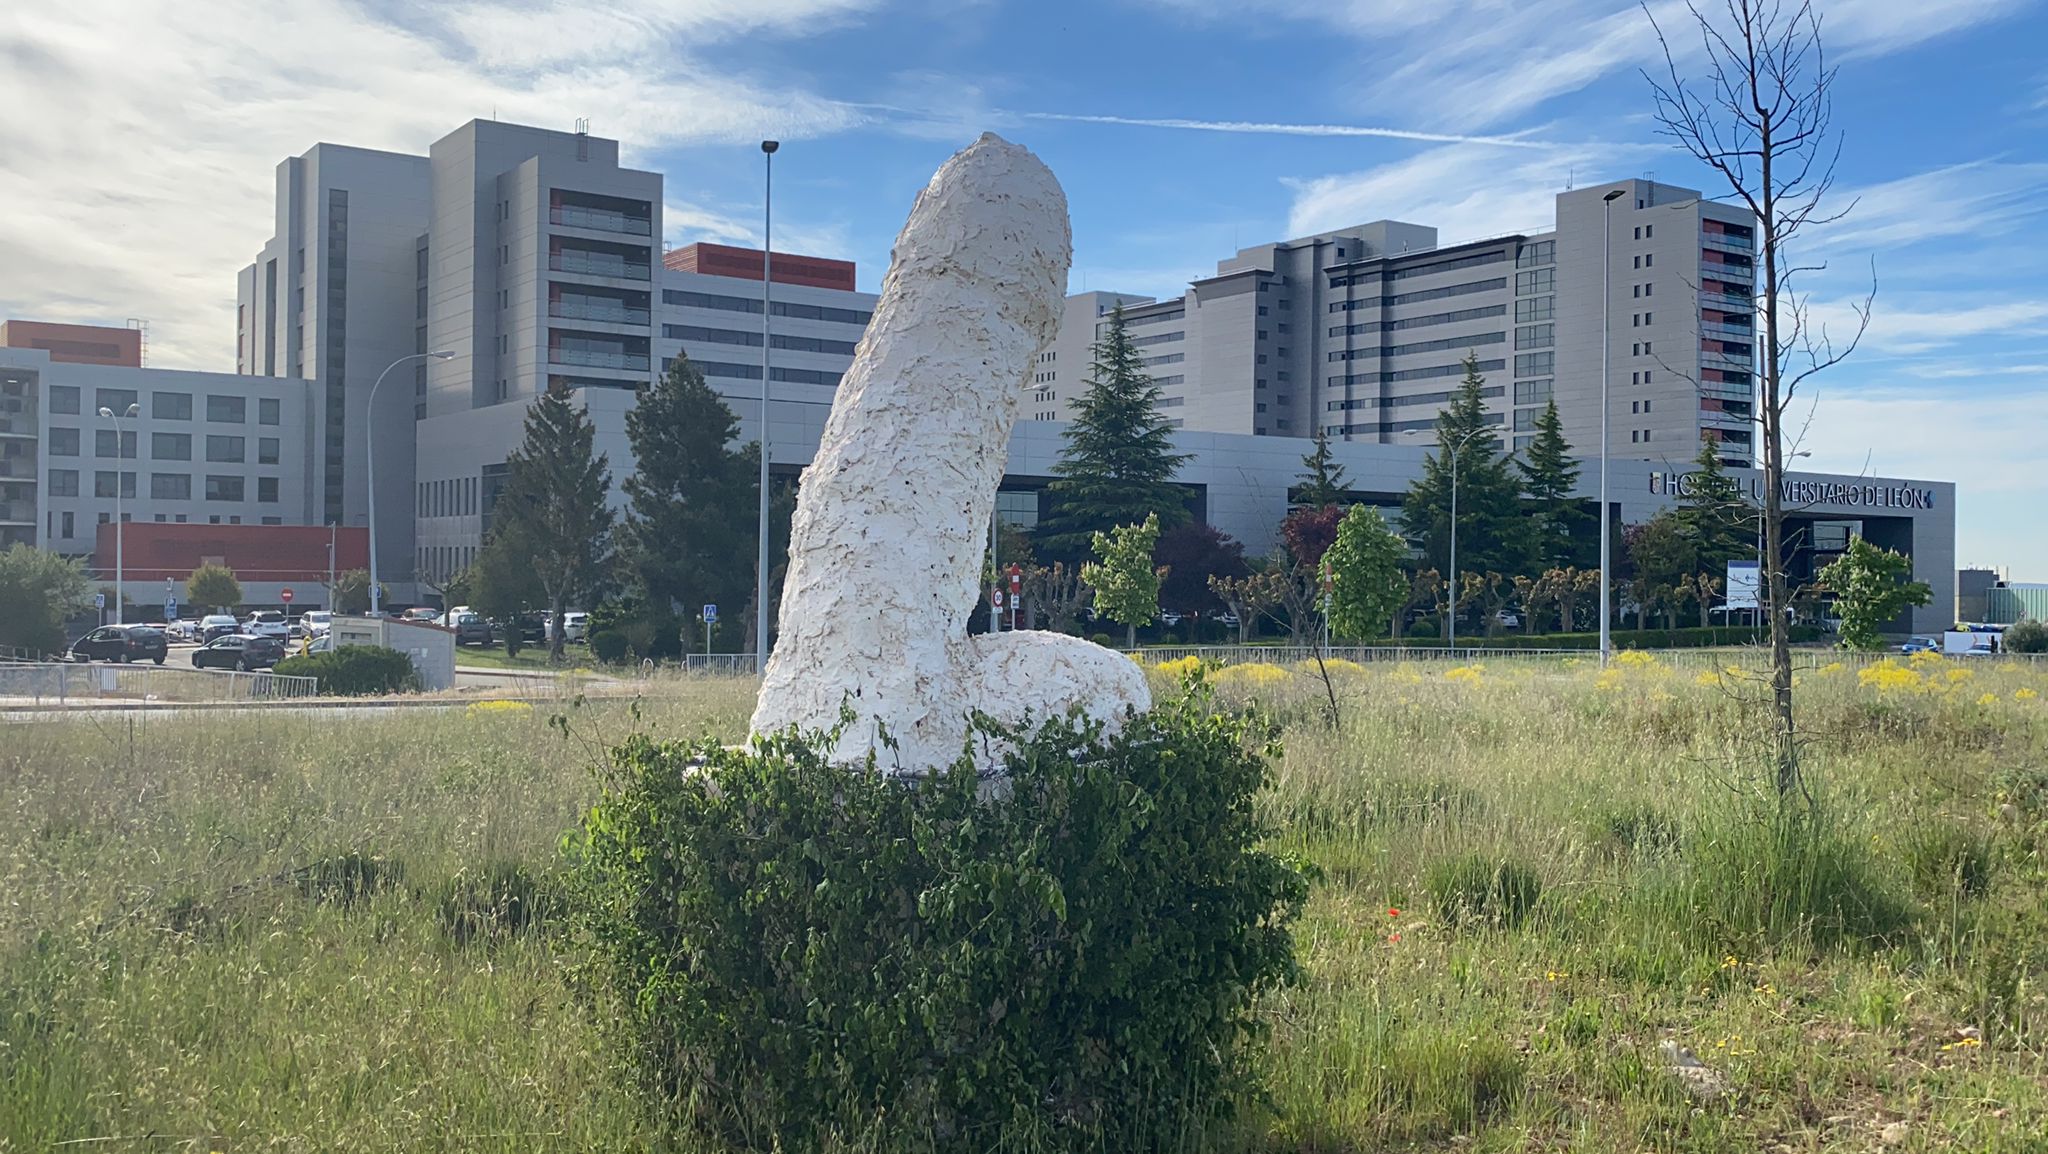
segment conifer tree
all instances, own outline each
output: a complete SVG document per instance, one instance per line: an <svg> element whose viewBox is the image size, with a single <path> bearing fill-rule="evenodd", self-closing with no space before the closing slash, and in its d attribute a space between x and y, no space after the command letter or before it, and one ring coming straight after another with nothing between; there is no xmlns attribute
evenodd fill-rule
<svg viewBox="0 0 2048 1154"><path fill-rule="evenodd" d="M1744 500L1739 482L1726 474L1714 441L1703 436L1693 471L1686 479L1677 511L1680 523L1694 541L1699 565L1702 572L1721 573L1728 559L1754 556L1756 522L1752 506Z"/></svg>
<svg viewBox="0 0 2048 1154"><path fill-rule="evenodd" d="M1530 561L1535 571L1592 562L1585 531L1595 520L1573 493L1581 471L1563 434L1561 419L1553 398L1537 420L1535 434L1526 450L1514 461L1522 482L1530 539Z"/></svg>
<svg viewBox="0 0 2048 1154"><path fill-rule="evenodd" d="M566 387L557 384L539 397L527 413L524 444L507 458L506 480L495 507L494 532L503 531L527 545L527 557L547 597L550 620L550 657L559 662L563 646L563 617L570 600L591 595L603 579L610 555L613 515L606 503L610 480L605 456L594 451L594 425Z"/></svg>
<svg viewBox="0 0 2048 1154"><path fill-rule="evenodd" d="M1463 572L1525 572L1528 536L1521 508L1521 487L1510 471L1498 437L1488 417L1476 356L1468 355L1464 363L1465 376L1453 399L1440 411L1435 432L1437 447L1426 459L1423 476L1412 484L1403 504L1403 525L1407 536L1423 540L1426 564L1448 571L1453 467L1456 471L1458 568Z"/></svg>
<svg viewBox="0 0 2048 1154"><path fill-rule="evenodd" d="M1311 453L1301 458L1305 469L1296 487L1295 504L1299 507L1318 509L1342 503L1346 490L1346 470L1334 460L1326 434L1319 431L1313 439L1314 447Z"/></svg>
<svg viewBox="0 0 2048 1154"><path fill-rule="evenodd" d="M1137 525L1156 513L1164 530L1189 520L1184 490L1171 483L1174 475L1191 456L1173 450L1171 426L1159 411L1160 391L1145 372L1120 308L1113 310L1095 346L1087 390L1076 402L1074 419L1065 432L1066 445L1054 470L1058 477L1049 487L1053 500L1051 513L1039 534L1039 545L1049 557L1072 559L1088 556L1095 534L1122 525Z"/></svg>

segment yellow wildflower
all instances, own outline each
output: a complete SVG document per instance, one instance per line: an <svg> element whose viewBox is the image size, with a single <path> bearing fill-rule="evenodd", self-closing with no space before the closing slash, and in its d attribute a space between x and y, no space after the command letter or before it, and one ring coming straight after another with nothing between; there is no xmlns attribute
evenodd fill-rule
<svg viewBox="0 0 2048 1154"><path fill-rule="evenodd" d="M531 713L535 707L530 703L521 701L503 700L488 700L471 703L465 710L466 715L484 716L519 713Z"/></svg>
<svg viewBox="0 0 2048 1154"><path fill-rule="evenodd" d="M2013 697L2015 701L2032 701L2037 699L2039 695L2033 688L2022 688L2014 692Z"/></svg>
<svg viewBox="0 0 2048 1154"><path fill-rule="evenodd" d="M1976 704L1982 706L1990 706L1996 704L1999 700L1998 696L1994 693L1987 692L1981 695Z"/></svg>

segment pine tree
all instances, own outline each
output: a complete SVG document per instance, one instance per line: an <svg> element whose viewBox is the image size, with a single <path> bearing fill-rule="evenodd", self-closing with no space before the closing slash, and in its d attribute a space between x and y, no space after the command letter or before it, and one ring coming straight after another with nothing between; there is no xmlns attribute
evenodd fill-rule
<svg viewBox="0 0 2048 1154"><path fill-rule="evenodd" d="M495 506L495 517L504 531L527 545L527 557L549 601L551 659L559 661L563 653L563 617L570 599L591 595L602 580L609 556L613 515L605 502L610 485L606 458L594 451L594 425L566 387L556 385L541 396L528 411L523 445L508 457L505 485Z"/></svg>
<svg viewBox="0 0 2048 1154"><path fill-rule="evenodd" d="M1305 471L1296 487L1294 503L1299 507L1315 509L1338 505L1343 502L1346 492L1346 469L1334 461L1326 434L1319 431L1314 438L1314 450L1302 458Z"/></svg>
<svg viewBox="0 0 2048 1154"><path fill-rule="evenodd" d="M1693 472L1687 477L1677 511L1680 522L1694 540L1700 568L1704 572L1721 573L1729 559L1755 555L1754 510L1744 499L1738 482L1727 475L1713 440L1703 436Z"/></svg>
<svg viewBox="0 0 2048 1154"><path fill-rule="evenodd" d="M679 356L656 384L643 392L625 424L637 471L622 484L629 501L624 531L628 567L646 601L659 606L681 605L692 616L705 604L719 604L735 629L748 618L753 596L758 516L758 442L734 449L739 420L688 359Z"/></svg>
<svg viewBox="0 0 2048 1154"><path fill-rule="evenodd" d="M1487 418L1482 378L1475 357L1468 355L1464 364L1466 374L1458 392L1439 414L1436 430L1437 449L1426 458L1423 476L1412 484L1403 504L1403 526L1409 537L1422 537L1427 565L1448 571L1453 467L1456 471L1458 569L1465 572L1525 573L1528 535L1520 504L1521 488L1509 469L1500 442Z"/></svg>
<svg viewBox="0 0 2048 1154"><path fill-rule="evenodd" d="M1563 434L1562 424L1553 398L1538 418L1535 434L1525 452L1514 462L1520 475L1528 519L1531 553L1530 562L1538 570L1592 562L1585 534L1594 519L1573 492L1581 471Z"/></svg>
<svg viewBox="0 0 2048 1154"><path fill-rule="evenodd" d="M1076 401L1074 419L1065 432L1066 445L1054 470L1058 477L1050 486L1053 507L1038 537L1047 556L1069 559L1087 556L1095 534L1122 525L1140 524L1156 513L1163 529L1188 521L1185 491L1172 483L1172 477L1191 456L1173 451L1170 423L1159 412L1160 391L1145 372L1119 307L1113 311L1096 343L1086 392Z"/></svg>

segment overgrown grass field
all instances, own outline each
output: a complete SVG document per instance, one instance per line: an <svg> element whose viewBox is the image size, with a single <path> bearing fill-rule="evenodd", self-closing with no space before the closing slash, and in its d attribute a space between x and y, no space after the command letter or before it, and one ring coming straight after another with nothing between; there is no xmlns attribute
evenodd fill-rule
<svg viewBox="0 0 2048 1154"><path fill-rule="evenodd" d="M1319 677L1268 665L1213 673L1220 701L1265 708L1283 728L1268 805L1281 843L1323 874L1297 936L1308 978L1267 1005L1269 1107L1189 1146L1217 1150L2044 1150L2048 1131L2048 677L2017 666L1933 660L1803 672L1800 702L1820 826L1795 836L1774 833L1749 732L1758 695L1749 674L1633 658L1602 674L1591 663L1512 658L1482 666L1334 667L1338 725ZM0 1149L617 1150L656 1144L575 988L573 946L556 932L562 837L593 799L602 747L637 729L738 739L752 702L750 681L659 682L646 700L554 708L506 702L357 716L181 714L12 724L0 757ZM1162 693L1185 670L1156 671Z"/></svg>

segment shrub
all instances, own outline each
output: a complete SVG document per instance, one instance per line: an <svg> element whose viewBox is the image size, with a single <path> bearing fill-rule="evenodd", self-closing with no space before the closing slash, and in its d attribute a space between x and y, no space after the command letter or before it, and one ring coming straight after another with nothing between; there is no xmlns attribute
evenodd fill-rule
<svg viewBox="0 0 2048 1154"><path fill-rule="evenodd" d="M281 675L317 677L319 691L325 694L346 696L375 695L418 691L421 687L419 676L408 655L403 652L376 646L343 646L332 651L288 658L278 663L274 671Z"/></svg>
<svg viewBox="0 0 2048 1154"><path fill-rule="evenodd" d="M2026 654L2048 653L2048 624L2034 620L2025 620L2005 628L2001 638L2001 646L2008 652Z"/></svg>
<svg viewBox="0 0 2048 1154"><path fill-rule="evenodd" d="M1912 927L1913 911L1885 882L1866 840L1846 833L1819 814L1781 816L1760 805L1742 804L1712 815L1687 839L1683 891L1665 896L1664 911L1685 932L1707 948L1740 951L1757 943L1805 942L1820 949L1844 945L1878 945L1897 939Z"/></svg>
<svg viewBox="0 0 2048 1154"><path fill-rule="evenodd" d="M625 635L613 630L603 630L589 635L589 647L593 656L598 660L607 664L617 664L625 661L628 649L628 643Z"/></svg>
<svg viewBox="0 0 2048 1154"><path fill-rule="evenodd" d="M336 905L348 909L378 893L394 888L403 882L405 871L402 861L360 851L350 851L318 860L293 870L290 875L292 883L301 895L317 903Z"/></svg>
<svg viewBox="0 0 2048 1154"><path fill-rule="evenodd" d="M555 912L556 898L554 888L543 879L536 879L521 862L500 860L476 872L464 871L443 885L439 903L439 919L444 930L460 946L474 941L500 939L545 922Z"/></svg>
<svg viewBox="0 0 2048 1154"><path fill-rule="evenodd" d="M1095 644L1107 648L1112 647L1112 640L1109 635L1105 633L1098 632L1091 635L1090 640Z"/></svg>
<svg viewBox="0 0 2048 1154"><path fill-rule="evenodd" d="M975 745L1005 749L1001 787L980 777L970 757L915 784L825 762L827 735L776 734L745 751L634 738L613 752L611 777L574 846L581 925L592 947L593 980L646 1086L678 1122L743 1145L814 1149L853 1134L878 1148L983 1151L1019 1141L1146 1150L1235 1107L1252 1089L1251 1045L1264 1034L1255 999L1298 976L1290 927L1308 895L1306 872L1261 848L1270 832L1252 806L1269 773L1247 722L1217 714L1194 692L1136 718L1115 737L1078 722L1054 721L1032 734L978 720Z"/></svg>
<svg viewBox="0 0 2048 1154"><path fill-rule="evenodd" d="M1448 924L1478 923L1508 929L1519 925L1540 898L1543 886L1534 869L1513 858L1468 854L1435 863L1428 872L1425 885L1439 918Z"/></svg>

